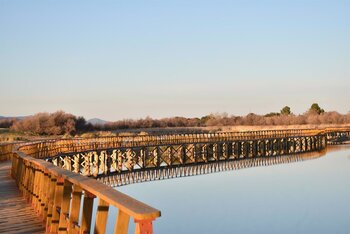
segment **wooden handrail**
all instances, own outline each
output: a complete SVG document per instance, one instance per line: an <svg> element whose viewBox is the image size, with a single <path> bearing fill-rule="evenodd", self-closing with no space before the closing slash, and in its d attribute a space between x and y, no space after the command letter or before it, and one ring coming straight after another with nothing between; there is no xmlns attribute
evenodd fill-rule
<svg viewBox="0 0 350 234"><path fill-rule="evenodd" d="M296 136L309 136L334 131L335 129L339 130L349 131L350 128L336 128L332 129L298 129L276 130L245 131L243 132L226 132L220 133L190 134L170 135L148 136L118 137L105 137L81 139L82 138L74 139L66 139L46 141L39 144L29 144L20 148L20 150L24 152L28 155L37 158L45 158L56 155L72 152L78 152L90 150L124 147L150 145L150 144L155 145L169 143L183 143L216 141L226 139L238 140L249 139L281 137Z"/></svg>
<svg viewBox="0 0 350 234"><path fill-rule="evenodd" d="M90 232L93 198L99 198L99 203L96 216L96 223L95 227L101 231L105 230L107 222L107 217L109 206L115 206L119 210L115 228L115 233L127 233L127 226L124 224L129 222L130 217L133 218L136 225L135 233L153 233L152 221L161 216L160 211L132 198L127 195L120 192L91 178L80 175L60 168L43 160L33 158L26 155L22 152L15 150L12 162L12 175L16 180L20 190L27 199L44 219L44 221L47 225L47 232L51 233L60 230L65 230L70 233L77 229L79 233ZM79 226L78 221L80 207L80 202L81 196L74 196L77 190L84 194L83 217L82 222ZM72 203L72 208L69 209L69 203Z"/></svg>
<svg viewBox="0 0 350 234"><path fill-rule="evenodd" d="M12 142L10 143L0 143L0 162L2 161L6 161L11 159L12 155L12 153L13 147L17 144Z"/></svg>

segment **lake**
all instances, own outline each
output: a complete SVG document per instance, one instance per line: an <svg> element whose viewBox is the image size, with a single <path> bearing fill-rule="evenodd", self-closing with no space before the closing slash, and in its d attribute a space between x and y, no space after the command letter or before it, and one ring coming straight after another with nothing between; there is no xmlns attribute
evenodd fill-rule
<svg viewBox="0 0 350 234"><path fill-rule="evenodd" d="M162 211L162 216L153 222L155 233L177 234L182 233L190 234L197 233L344 233L350 233L350 146L337 146L330 148L325 155L318 158L294 163L257 167L196 176L149 182L115 188ZM109 216L109 223L115 222L116 210L112 209ZM133 233L134 224L131 219L130 233ZM108 226L107 233L113 232L112 228Z"/></svg>

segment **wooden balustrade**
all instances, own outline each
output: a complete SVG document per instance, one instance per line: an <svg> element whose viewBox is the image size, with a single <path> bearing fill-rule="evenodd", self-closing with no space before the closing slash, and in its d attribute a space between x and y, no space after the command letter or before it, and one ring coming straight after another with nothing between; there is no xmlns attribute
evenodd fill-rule
<svg viewBox="0 0 350 234"><path fill-rule="evenodd" d="M90 233L92 227L93 213L93 204L97 197L99 201L95 218L95 233L105 233L109 208L111 206L118 208L118 215L115 224L114 233L127 233L129 224L130 217L135 221L135 233L153 233L152 223L156 218L160 217L160 211L136 200L120 192L91 178L82 176L78 174L59 168L48 162L30 157L19 151L15 151L12 160L12 176L16 181L20 190L25 198L29 201L46 224L46 231L49 233ZM83 208L79 207L83 198ZM82 217L79 222L80 215Z"/></svg>
<svg viewBox="0 0 350 234"><path fill-rule="evenodd" d="M2 143L4 144L0 144L0 162L2 161L6 161L11 159L12 155L13 148L15 145L15 143Z"/></svg>
<svg viewBox="0 0 350 234"><path fill-rule="evenodd" d="M149 136L117 137L85 138L53 140L41 142L42 143L27 144L20 149L28 155L37 158L46 158L51 156L73 152L79 152L100 149L108 149L122 147L128 147L171 144L191 143L210 142L215 142L225 140L245 140L262 139L298 136L311 136L324 133L328 134L337 131L350 131L350 128L329 128L325 129L302 129L280 130L269 130L255 131L233 132L210 133L192 134L169 135Z"/></svg>
<svg viewBox="0 0 350 234"><path fill-rule="evenodd" d="M313 136L300 136L277 138L246 140L237 140L233 141L220 139L216 142L202 143L169 144L153 146L153 145L138 147L123 147L112 149L104 149L82 152L61 154L57 156L53 156L45 159L55 165L76 173L80 173L85 176L102 177L108 177L120 179L125 173L133 173L140 176L135 176L131 181L141 182L145 181L149 174L153 174L157 177L159 172L173 168L185 167L197 165L209 164L215 162L220 162L235 161L252 158L262 158L304 153L314 151L319 151L327 147L326 134L318 134Z"/></svg>

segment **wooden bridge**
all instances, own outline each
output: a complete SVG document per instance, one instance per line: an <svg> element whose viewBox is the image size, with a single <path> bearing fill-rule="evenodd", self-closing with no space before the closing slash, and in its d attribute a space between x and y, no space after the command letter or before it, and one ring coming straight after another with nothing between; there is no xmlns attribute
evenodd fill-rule
<svg viewBox="0 0 350 234"><path fill-rule="evenodd" d="M0 160L12 159L11 178L6 173L6 168L10 169L7 162L1 164L2 191L0 201L1 212L0 221L0 232L27 233L41 232L52 233L105 233L109 207L114 206L119 210L115 222L114 233L127 233L131 217L135 224L135 233L153 233L152 222L160 216L160 211L138 201L110 187L146 181L209 173L255 166L294 162L319 157L312 152L322 152L330 144L342 143L349 138L350 128L338 128L336 129L310 130L278 130L247 132L234 132L226 133L123 137L39 141L39 142L4 145L0 145ZM25 222L16 225L15 214L26 217ZM97 203L97 212L93 212L93 203ZM95 219L95 225L91 224Z"/></svg>

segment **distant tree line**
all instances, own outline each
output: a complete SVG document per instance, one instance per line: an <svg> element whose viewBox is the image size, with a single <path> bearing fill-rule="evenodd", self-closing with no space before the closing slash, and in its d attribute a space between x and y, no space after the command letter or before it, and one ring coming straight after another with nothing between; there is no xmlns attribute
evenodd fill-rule
<svg viewBox="0 0 350 234"><path fill-rule="evenodd" d="M33 116L28 117L21 120L13 119L4 119L0 120L0 127L6 128L10 127L13 131L25 132L42 135L56 135L69 134L73 135L79 133L96 130L115 130L124 129L147 128L185 127L229 126L246 125L264 126L265 125L293 125L316 124L350 124L350 113L344 115L334 111L326 112L315 102L304 114L298 115L293 114L288 106L283 107L280 112L274 112L263 115L259 115L252 113L245 116L230 116L226 113L220 114L212 114L198 118L173 117L171 118L153 119L149 117L137 120L129 119L106 123L101 125L93 125L89 123L82 117L77 117L71 114L60 111L53 113L39 113Z"/></svg>
<svg viewBox="0 0 350 234"><path fill-rule="evenodd" d="M263 115L259 115L252 113L245 116L230 116L226 113L216 114L212 114L199 118L191 118L177 117L157 119L148 118L136 120L129 119L107 123L103 125L96 126L94 127L103 130L129 129L136 128L151 128L174 127L196 127L219 126L255 125L293 125L316 124L350 124L350 114L343 115L334 111L330 112L326 112L315 102L304 114L298 115L293 114L290 107L288 106L283 107L280 112L274 112Z"/></svg>
<svg viewBox="0 0 350 234"><path fill-rule="evenodd" d="M0 128L9 128L13 125L16 120L16 118L2 118L4 119L0 119Z"/></svg>
<svg viewBox="0 0 350 234"><path fill-rule="evenodd" d="M58 111L54 113L39 113L21 120L12 120L11 130L21 132L31 133L41 135L58 135L69 134L73 135L79 132L83 132L93 130L93 126L87 123L83 117L77 117L71 114L62 111Z"/></svg>

